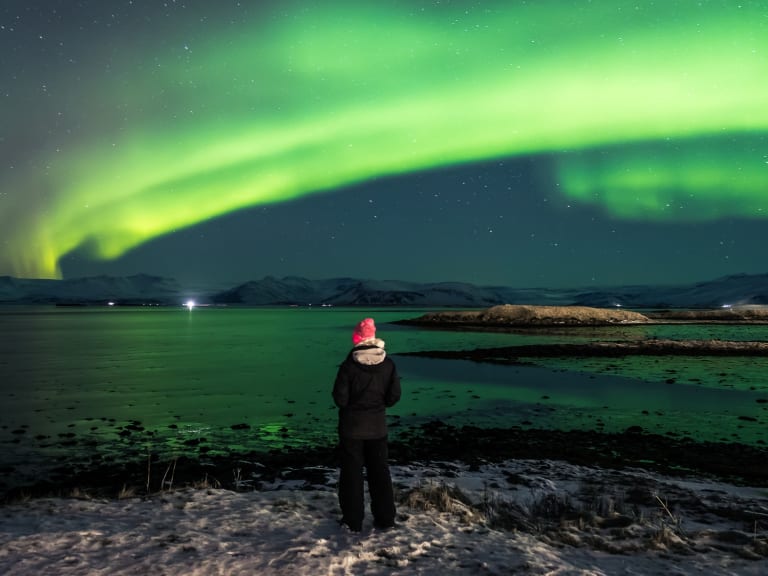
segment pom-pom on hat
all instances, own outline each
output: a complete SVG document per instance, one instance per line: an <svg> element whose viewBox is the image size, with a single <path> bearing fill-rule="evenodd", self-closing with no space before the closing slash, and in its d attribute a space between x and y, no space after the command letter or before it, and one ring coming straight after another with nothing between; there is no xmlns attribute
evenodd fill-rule
<svg viewBox="0 0 768 576"><path fill-rule="evenodd" d="M366 340L375 338L376 329L374 321L372 318L366 318L359 323L355 328L352 336L353 344L356 345Z"/></svg>

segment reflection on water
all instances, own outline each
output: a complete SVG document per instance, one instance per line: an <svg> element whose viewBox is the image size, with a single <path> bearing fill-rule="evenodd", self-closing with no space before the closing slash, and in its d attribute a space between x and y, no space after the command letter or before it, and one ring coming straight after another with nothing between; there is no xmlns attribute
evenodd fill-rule
<svg viewBox="0 0 768 576"><path fill-rule="evenodd" d="M0 466L29 466L84 450L101 458L117 458L143 451L201 454L331 441L335 433L336 412L329 394L337 366L350 348L352 326L364 316L373 316L403 376L404 399L392 412L392 430L437 418L456 424L620 431L636 425L653 432L688 435L701 439L763 443L768 394L765 376L768 359L652 357L569 359L536 359L536 366L497 366L458 361L397 356L397 352L584 341L653 338L768 340L767 326L649 326L475 333L428 330L392 325L387 322L418 316L422 310L187 308L159 309L25 307L0 309L0 443L2 447Z"/></svg>

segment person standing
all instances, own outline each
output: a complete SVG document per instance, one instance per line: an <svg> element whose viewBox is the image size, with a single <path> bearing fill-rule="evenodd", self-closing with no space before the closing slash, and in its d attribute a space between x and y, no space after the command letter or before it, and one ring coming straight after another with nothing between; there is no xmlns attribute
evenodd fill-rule
<svg viewBox="0 0 768 576"><path fill-rule="evenodd" d="M366 468L374 527L381 529L392 528L395 523L395 503L388 461L388 446L386 416L386 408L394 406L401 397L400 379L395 364L386 354L384 341L376 337L376 327L373 318L366 318L355 327L352 337L354 346L339 367L332 393L339 415L338 427L340 462L339 501L342 513L342 522L353 532L361 531L364 514L364 483L363 468Z"/></svg>

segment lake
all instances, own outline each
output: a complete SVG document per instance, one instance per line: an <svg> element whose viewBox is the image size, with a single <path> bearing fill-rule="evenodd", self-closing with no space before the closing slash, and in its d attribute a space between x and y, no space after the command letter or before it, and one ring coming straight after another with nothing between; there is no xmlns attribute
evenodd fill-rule
<svg viewBox="0 0 768 576"><path fill-rule="evenodd" d="M200 455L332 443L337 419L330 394L337 366L349 351L353 326L364 317L373 316L403 379L403 400L390 411L391 433L437 418L456 425L620 431L636 425L650 432L709 440L764 444L768 404L768 358L663 357L531 359L527 365L504 366L400 356L400 352L638 338L768 340L768 326L698 325L660 325L506 333L446 332L394 325L389 322L419 316L425 310L389 309L197 307L191 310L172 308L29 307L0 307L0 471L23 480L35 479L53 466L135 457L143 453Z"/></svg>

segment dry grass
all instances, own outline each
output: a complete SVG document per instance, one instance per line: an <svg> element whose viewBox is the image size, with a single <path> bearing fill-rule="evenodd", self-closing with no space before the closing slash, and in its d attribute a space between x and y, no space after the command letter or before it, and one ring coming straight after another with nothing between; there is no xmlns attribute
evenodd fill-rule
<svg viewBox="0 0 768 576"><path fill-rule="evenodd" d="M405 493L401 498L401 503L413 509L425 511L434 511L459 517L464 522L470 524L484 522L484 515L472 505L471 501L459 488L443 483L434 483L430 482L421 485Z"/></svg>
<svg viewBox="0 0 768 576"><path fill-rule="evenodd" d="M137 494L135 487L130 487L124 484L120 491L119 491L117 496L118 500L134 498Z"/></svg>
<svg viewBox="0 0 768 576"><path fill-rule="evenodd" d="M617 554L630 554L641 550L670 551L683 554L694 553L701 545L702 533L683 531L683 515L664 496L635 487L635 492L645 492L647 497L642 504L629 504L626 495L620 490L607 486L585 485L575 497L564 492L536 491L524 503L503 498L486 488L480 499L474 500L457 487L444 482L429 482L412 489L399 498L401 505L417 510L457 516L466 524L481 524L493 529L511 531L521 531L532 534L553 545L588 546ZM754 533L738 531L713 531L704 535L710 546L721 549L727 549L739 556L756 560L768 557L768 539L755 529Z"/></svg>

